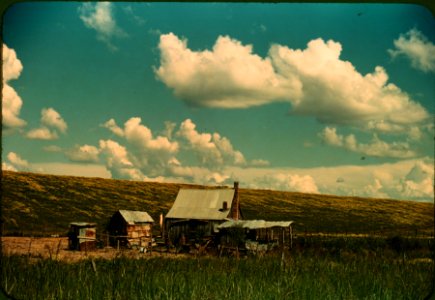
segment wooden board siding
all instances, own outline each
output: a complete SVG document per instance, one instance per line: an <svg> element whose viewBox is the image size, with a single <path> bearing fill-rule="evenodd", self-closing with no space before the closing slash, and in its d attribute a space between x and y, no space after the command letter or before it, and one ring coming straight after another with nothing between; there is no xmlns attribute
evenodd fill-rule
<svg viewBox="0 0 435 300"><path fill-rule="evenodd" d="M143 247L148 246L151 241L152 243L152 231L151 233L152 228L151 224L148 223L144 224L126 225L127 233L127 239L130 246L136 246Z"/></svg>
<svg viewBox="0 0 435 300"><path fill-rule="evenodd" d="M83 223L84 224L75 223L71 223L70 230L68 234L69 238L69 249L74 250L81 250L79 251L88 250L94 250L96 247L96 225Z"/></svg>
<svg viewBox="0 0 435 300"><path fill-rule="evenodd" d="M223 221L212 221L190 220L186 220L182 221L178 220L167 220L166 223L167 233L167 237L170 243L174 245L179 245L183 236L185 243L201 241L202 240L211 238L214 234L214 228Z"/></svg>

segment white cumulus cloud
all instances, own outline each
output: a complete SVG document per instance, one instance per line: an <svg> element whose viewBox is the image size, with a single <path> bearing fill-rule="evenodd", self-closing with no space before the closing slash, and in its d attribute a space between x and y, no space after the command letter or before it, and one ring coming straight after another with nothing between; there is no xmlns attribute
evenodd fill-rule
<svg viewBox="0 0 435 300"><path fill-rule="evenodd" d="M17 57L15 50L9 48L3 43L2 72L3 70L2 106L2 110L3 126L10 129L15 128L23 127L27 123L19 117L20 111L22 107L23 101L17 93L9 84L10 80L18 79L23 69L22 63Z"/></svg>
<svg viewBox="0 0 435 300"><path fill-rule="evenodd" d="M41 112L41 124L46 126L57 130L61 132L61 133L65 133L67 129L67 125L59 113L52 108L43 108Z"/></svg>
<svg viewBox="0 0 435 300"><path fill-rule="evenodd" d="M108 129L113 133L118 136L124 136L124 132L122 128L121 128L117 125L115 120L112 118L105 123L100 126Z"/></svg>
<svg viewBox="0 0 435 300"><path fill-rule="evenodd" d="M383 67L377 66L373 72L365 75L358 72L351 62L340 59L342 48L340 43L330 40L326 42L320 38L310 41L305 49L292 49L286 46L275 44L270 47L267 57L263 58L253 53L252 45L244 45L240 42L227 36L218 38L212 50L194 51L188 48L186 39L181 39L170 33L160 36L159 50L161 55L160 66L154 70L158 78L174 91L175 95L190 105L225 108L245 108L280 101L288 102L292 108L292 113L314 117L324 123L346 125L369 129L380 123L386 124L390 131L404 131L408 126L427 121L429 115L425 109L394 84L388 82L388 75Z"/></svg>
<svg viewBox="0 0 435 300"><path fill-rule="evenodd" d="M46 127L41 127L39 128L33 129L28 132L27 131L26 137L30 139L47 140L53 140L58 139L58 133L57 135L56 131L53 131Z"/></svg>
<svg viewBox="0 0 435 300"><path fill-rule="evenodd" d="M419 161L415 163L415 164L405 177L401 180L400 189L404 196L413 199L426 199L434 196L434 166L424 161Z"/></svg>
<svg viewBox="0 0 435 300"><path fill-rule="evenodd" d="M150 128L142 124L141 118L133 117L126 121L123 128L119 127L113 119L110 120L102 125L118 136L124 138L127 143L127 146L129 150L129 156L132 164L144 174L150 178L155 177L161 174L166 174L168 171L169 162L173 160L179 149L179 144L175 141L171 141L167 136L154 136Z"/></svg>
<svg viewBox="0 0 435 300"><path fill-rule="evenodd" d="M144 176L133 164L129 159L129 155L126 148L118 143L112 140L99 140L99 149L102 157L105 162L106 167L110 172L113 178L122 179L143 180Z"/></svg>
<svg viewBox="0 0 435 300"><path fill-rule="evenodd" d="M229 139L220 135L219 133L201 133L197 131L195 123L190 119L187 119L182 122L178 131L177 130L177 135L187 143L187 149L195 153L201 165L217 170L226 165L237 165L242 166L247 164L243 154L239 151L235 150Z"/></svg>
<svg viewBox="0 0 435 300"><path fill-rule="evenodd" d="M28 161L22 158L21 156L14 152L9 152L6 157L8 161L4 162L2 162L2 170L17 171L29 171L31 170L31 166Z"/></svg>
<svg viewBox="0 0 435 300"><path fill-rule="evenodd" d="M247 163L245 157L240 151L236 150L229 139L216 132L212 133L203 133L198 131L194 122L190 118L184 121L178 126L175 122L166 121L162 135L155 135L151 129L143 124L141 118L133 117L126 121L123 127L118 126L115 120L111 119L101 125L112 132L123 141L123 146L111 140L111 149L122 147L124 152L123 156L128 162L129 173L132 168L144 175L143 179L161 180L168 180L174 182L193 182L207 184L213 183L218 184L227 184L232 178L232 174L227 174L222 170L227 166L237 166L256 165L265 166L269 163L264 160L257 160ZM121 174L113 169L117 169L125 169L125 165L117 168L113 168L108 159L113 159L114 155L106 155L99 156L109 167L113 174ZM108 146L100 143L99 151L107 153ZM138 178L137 172L130 173ZM124 170L124 177L128 173ZM117 147L112 143L116 143Z"/></svg>
<svg viewBox="0 0 435 300"><path fill-rule="evenodd" d="M31 139L50 140L54 140L59 138L58 132L59 133L65 134L68 126L59 113L52 108L45 108L41 110L41 121L40 119L41 126L38 128L30 130L26 135L27 138Z"/></svg>
<svg viewBox="0 0 435 300"><path fill-rule="evenodd" d="M411 66L424 72L435 72L435 45L427 39L427 37L417 29L412 29L405 34L401 34L399 38L394 41L395 49L387 50L393 58L400 56L404 56L408 58L411 62Z"/></svg>
<svg viewBox="0 0 435 300"><path fill-rule="evenodd" d="M207 50L201 51L192 51L187 46L187 40L183 40L171 33L160 36L159 48L161 55L161 66L155 70L157 77L169 87L173 88L175 95L194 106L201 106L231 108L242 108L260 105L275 101L279 101L290 96L297 97L301 90L300 82L296 79L282 77L274 71L272 61L268 58L264 59L252 53L252 45L244 46L238 41L227 36L219 36L211 52Z"/></svg>

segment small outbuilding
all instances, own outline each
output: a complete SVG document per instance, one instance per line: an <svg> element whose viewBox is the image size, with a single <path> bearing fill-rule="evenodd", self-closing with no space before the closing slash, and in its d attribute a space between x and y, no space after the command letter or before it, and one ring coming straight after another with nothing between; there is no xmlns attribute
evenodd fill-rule
<svg viewBox="0 0 435 300"><path fill-rule="evenodd" d="M234 188L206 189L180 189L176 199L172 207L166 216L164 225L166 236L171 244L177 244L179 245L197 243L201 244L205 241L211 241L217 230L218 225L230 219L235 220L242 219L242 213L240 207L239 199L238 182L234 182Z"/></svg>
<svg viewBox="0 0 435 300"><path fill-rule="evenodd" d="M70 229L68 233L69 243L69 250L77 250L84 251L95 250L96 246L96 223L82 222L71 222L70 225Z"/></svg>
<svg viewBox="0 0 435 300"><path fill-rule="evenodd" d="M151 245L152 241L152 229L154 221L150 215L147 212L141 211L119 210L113 214L109 222L107 229L109 233L111 243L114 247L120 245L129 247L147 247Z"/></svg>
<svg viewBox="0 0 435 300"><path fill-rule="evenodd" d="M230 220L221 224L217 227L219 231L219 243L221 250L227 248L235 248L255 252L265 252L279 246L281 248L292 248L293 240L293 232L292 227L293 221L275 221L253 220Z"/></svg>

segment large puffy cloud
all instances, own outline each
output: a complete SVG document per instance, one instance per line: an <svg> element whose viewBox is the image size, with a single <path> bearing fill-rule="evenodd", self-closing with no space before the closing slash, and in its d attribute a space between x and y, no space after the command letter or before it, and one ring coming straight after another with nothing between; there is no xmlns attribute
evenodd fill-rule
<svg viewBox="0 0 435 300"><path fill-rule="evenodd" d="M320 122L376 129L379 124L386 124L390 131L404 131L406 127L426 121L428 117L427 111L419 104L415 102L395 85L388 82L388 76L385 70L379 66L371 73L364 75L360 74L351 63L340 59L342 48L341 43L319 39L310 41L304 50L290 48L280 45L272 45L266 58L262 58L252 53L252 45L243 46L240 42L228 37L219 37L212 50L193 51L187 47L187 42L170 33L161 36L159 46L161 56L160 67L155 70L156 74L161 81L174 90L174 94L191 105L226 108L241 108L270 103L276 101L285 101L291 103L293 113L316 117Z"/></svg>
<svg viewBox="0 0 435 300"><path fill-rule="evenodd" d="M244 46L238 41L226 36L220 36L217 40L212 51L207 50L194 52L187 47L187 40L181 40L171 33L160 36L159 48L161 53L161 66L155 70L159 79L174 90L174 94L193 106L203 106L229 108L241 108L260 105L292 97L299 97L301 86L299 81L290 73L288 78L276 73L269 58L264 59L257 55L253 54L251 45Z"/></svg>
<svg viewBox="0 0 435 300"><path fill-rule="evenodd" d="M412 66L417 69L421 70L425 72L435 72L435 45L426 38L421 32L416 29L413 29L404 34L401 34L399 38L394 41L395 49L387 50L393 58L400 56L404 56L410 59Z"/></svg>
<svg viewBox="0 0 435 300"><path fill-rule="evenodd" d="M90 3L85 3L80 6L79 9L80 18L84 23L86 27L93 29L97 32L97 39L103 42L113 51L117 50L117 48L112 42L113 37L121 37L127 34L117 25L112 12L112 4L109 2L99 2L94 5Z"/></svg>
<svg viewBox="0 0 435 300"><path fill-rule="evenodd" d="M375 134L370 142L365 144L357 141L355 135L351 134L344 136L337 133L336 128L326 127L319 135L323 142L324 142L328 145L347 149L347 150L370 156L381 157L404 158L409 158L416 157L417 153L410 149L409 143L405 142L398 142L388 143L382 140Z"/></svg>
<svg viewBox="0 0 435 300"><path fill-rule="evenodd" d="M65 134L68 126L59 113L52 108L45 108L41 110L41 121L40 119L41 127L31 130L25 135L30 139L51 140L58 139L59 135L58 134L59 132Z"/></svg>
<svg viewBox="0 0 435 300"><path fill-rule="evenodd" d="M22 71L23 67L21 61L17 57L16 52L12 49L8 48L4 43L3 45L3 55L2 59L3 77L3 86L2 93L3 97L2 102L2 107L3 125L7 128L16 128L24 126L27 123L19 117L20 111L23 103L21 98L16 92L9 84L10 80L18 79Z"/></svg>
<svg viewBox="0 0 435 300"><path fill-rule="evenodd" d="M426 110L417 103L412 101L407 94L403 92L394 84L388 83L388 75L382 67L376 67L374 72L364 75L360 74L351 63L340 59L342 47L340 43L331 41L325 42L321 38L309 42L306 50L294 50L284 46L276 45L272 46L269 52L275 63L277 70L297 74L303 83L303 90L302 97L292 100L293 108L293 113L314 116L321 122L367 127L368 122L377 123L382 122L398 126L424 121L428 116Z"/></svg>

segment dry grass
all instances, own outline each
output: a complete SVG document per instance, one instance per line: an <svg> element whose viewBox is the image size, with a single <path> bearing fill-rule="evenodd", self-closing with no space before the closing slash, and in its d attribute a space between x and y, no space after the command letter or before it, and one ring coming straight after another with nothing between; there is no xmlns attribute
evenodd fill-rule
<svg viewBox="0 0 435 300"><path fill-rule="evenodd" d="M3 171L2 186L2 210L4 221L4 235L48 236L54 234L65 235L68 229L68 223L75 221L90 221L98 223L98 231L102 230L113 213L119 209L138 210L145 210L157 221L161 213L166 214L175 199L179 189L185 187L206 188L201 186L93 178L48 175ZM296 233L313 232L382 235L433 235L434 215L434 204L383 199L373 199L354 197L341 197L330 195L304 194L303 193L240 189L241 205L245 219L292 220L296 222Z"/></svg>

